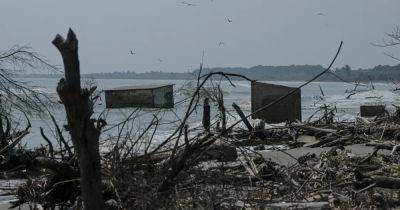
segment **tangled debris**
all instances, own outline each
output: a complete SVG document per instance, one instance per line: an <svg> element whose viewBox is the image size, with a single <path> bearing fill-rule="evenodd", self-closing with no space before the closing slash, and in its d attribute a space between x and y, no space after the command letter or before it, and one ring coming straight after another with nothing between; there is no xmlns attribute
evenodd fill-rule
<svg viewBox="0 0 400 210"><path fill-rule="evenodd" d="M238 209L244 208L248 209L323 208L392 208L400 205L398 190L400 186L400 158L396 141L400 133L397 115L371 119L360 118L354 122L336 122L323 125L319 119L306 124L292 123L280 127L259 129L263 126L257 125L253 132L237 129L223 135L215 130L201 132L192 137L188 135L190 131L186 126L184 135L185 143L179 145L175 151L168 149L157 152L137 155L128 152L122 144L114 145L114 149L103 155L102 163L103 183L103 196L108 204L116 209L172 209L176 208L187 209L197 208ZM82 206L80 198L79 169L73 153L69 156L66 148L60 153L37 156L31 160L35 169L41 168L41 175L30 179L16 190L18 200L13 203L15 207L25 203L35 203L47 208L58 206L62 208ZM294 161L291 165L280 164L267 158L268 151L252 150L247 145L269 145L279 144L298 149L305 148L327 147L324 152L307 153L298 157L288 156ZM371 153L356 155L345 147L355 144L373 148ZM314 141L304 144L300 141L304 136L313 137ZM60 159L51 157L65 157Z"/></svg>

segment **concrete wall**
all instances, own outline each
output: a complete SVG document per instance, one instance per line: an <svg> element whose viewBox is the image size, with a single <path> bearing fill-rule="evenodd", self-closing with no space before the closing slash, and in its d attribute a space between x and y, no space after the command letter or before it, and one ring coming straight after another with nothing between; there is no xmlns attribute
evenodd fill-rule
<svg viewBox="0 0 400 210"><path fill-rule="evenodd" d="M290 96L274 105L257 113L252 116L253 119L262 119L268 123L278 123L282 122L289 121L301 120L301 94L300 89ZM252 112L271 103L272 102L294 90L295 88L258 82L252 82L251 89L252 108Z"/></svg>
<svg viewBox="0 0 400 210"><path fill-rule="evenodd" d="M173 85L152 89L134 89L128 90L130 89L124 90L106 90L105 93L106 107L109 108L139 107L150 108L171 108L174 106L173 93Z"/></svg>
<svg viewBox="0 0 400 210"><path fill-rule="evenodd" d="M173 95L173 86L166 86L164 87L158 88L153 90L153 94L154 100L153 98L154 104L154 106L158 108L172 108L174 104Z"/></svg>
<svg viewBox="0 0 400 210"><path fill-rule="evenodd" d="M105 92L106 103L106 107L109 108L113 108L134 107L153 107L153 101L152 90L148 89L149 90L109 90Z"/></svg>

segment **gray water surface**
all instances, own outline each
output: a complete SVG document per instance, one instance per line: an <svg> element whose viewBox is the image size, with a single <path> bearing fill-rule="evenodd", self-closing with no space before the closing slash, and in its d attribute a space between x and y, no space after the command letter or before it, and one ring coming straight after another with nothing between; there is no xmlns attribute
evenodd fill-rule
<svg viewBox="0 0 400 210"><path fill-rule="evenodd" d="M323 104L326 104L337 107L337 118L341 120L352 120L359 114L359 106L362 104L386 104L390 110L391 104L399 104L400 98L398 94L392 91L393 87L391 83L374 83L374 90L371 85L358 88L361 92L354 95L347 99L348 91L355 87L351 84L340 82L314 82L301 89L302 107L302 117L304 121ZM246 114L250 113L251 107L250 96L251 98L251 84L247 81L233 81L235 87L231 86L228 81L221 81L221 87L224 92L225 105L233 116L228 117L231 123L238 119L231 105L233 101L238 104ZM99 91L120 86L130 85L153 84L175 84L174 89L175 93L174 96L175 102L180 101L188 96L177 91L183 87L194 87L196 82L192 80L191 85L186 85L191 81L181 80L145 80L123 79L99 79L95 81ZM186 110L185 103L176 106L174 109L166 111L159 115L162 122L177 121L171 124L160 125L155 135L155 140L160 141L170 134L179 122L177 116L182 117ZM51 122L45 118L31 117L32 127L31 132L24 140L29 147L35 147L45 143L40 135L39 128L43 127L47 132L53 127ZM105 110L104 98L96 105L95 116L101 113L105 114L108 125L105 129L109 128L127 117L136 108L130 108ZM44 92L57 99L56 87L59 80L54 78L25 78L23 80L37 86L36 90ZM158 110L147 109L140 111L140 115L131 126L138 131L143 130L153 118L153 114L158 112ZM53 110L58 123L61 125L66 124L64 111L62 106ZM195 127L201 123L201 112L200 108L198 112L194 112L190 121L191 127ZM300 86L304 82L287 82L283 81L279 82L274 81L269 83L284 85L294 87ZM103 138L107 138L110 134L103 134ZM216 110L212 110L212 114L217 114ZM321 93L320 86L323 91L324 97Z"/></svg>

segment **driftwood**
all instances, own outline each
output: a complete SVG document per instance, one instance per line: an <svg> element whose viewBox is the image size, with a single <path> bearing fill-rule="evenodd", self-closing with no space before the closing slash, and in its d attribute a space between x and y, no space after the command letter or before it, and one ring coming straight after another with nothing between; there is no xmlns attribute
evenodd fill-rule
<svg viewBox="0 0 400 210"><path fill-rule="evenodd" d="M245 116L245 115L238 105L235 103L232 104L233 107L236 111L242 120L245 125L246 125L247 129L251 132L253 131L253 127L252 126L248 120Z"/></svg>
<svg viewBox="0 0 400 210"><path fill-rule="evenodd" d="M400 178L389 177L381 176L373 176L371 182L376 183L376 187L392 189L400 189Z"/></svg>
<svg viewBox="0 0 400 210"><path fill-rule="evenodd" d="M355 177L358 182L353 183L358 187L361 186L369 186L382 188L391 189L400 189L400 178L395 177L381 176L367 176L358 171L359 170L355 171Z"/></svg>
<svg viewBox="0 0 400 210"><path fill-rule="evenodd" d="M326 133L330 133L334 134L337 133L337 130L333 129L325 128L320 128L312 126L299 124L295 124L295 125L300 127L302 129L311 131L315 133L318 132Z"/></svg>
<svg viewBox="0 0 400 210"><path fill-rule="evenodd" d="M327 137L323 139L318 142L308 145L308 147L313 148L317 147L321 147L323 145L333 141L337 139L331 135L332 136L325 136Z"/></svg>
<svg viewBox="0 0 400 210"><path fill-rule="evenodd" d="M334 136L333 135L327 136L323 139L318 142L309 145L307 146L313 148L318 147L329 147L338 145L342 145L342 146L346 144L346 142L351 140L355 137L351 134L348 135L340 137Z"/></svg>
<svg viewBox="0 0 400 210"><path fill-rule="evenodd" d="M338 139L334 140L330 142L328 142L322 145L322 147L329 147L337 145L344 145L346 141L348 141L352 140L354 136L350 134L351 135L344 136Z"/></svg>
<svg viewBox="0 0 400 210"><path fill-rule="evenodd" d="M330 209L330 207L329 202L309 202L307 203L281 203L267 204L265 207L266 210L269 209L273 210L284 209Z"/></svg>

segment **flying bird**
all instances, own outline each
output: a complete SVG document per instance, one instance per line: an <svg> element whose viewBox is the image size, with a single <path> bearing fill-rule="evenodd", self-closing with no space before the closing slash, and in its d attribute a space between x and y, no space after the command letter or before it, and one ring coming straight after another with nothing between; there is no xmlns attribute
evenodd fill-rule
<svg viewBox="0 0 400 210"><path fill-rule="evenodd" d="M222 41L218 43L218 46L225 46L225 42L222 42Z"/></svg>
<svg viewBox="0 0 400 210"><path fill-rule="evenodd" d="M227 21L230 23L232 23L232 20L229 18L227 18Z"/></svg>
<svg viewBox="0 0 400 210"><path fill-rule="evenodd" d="M323 13L317 13L317 16L327 16Z"/></svg>
<svg viewBox="0 0 400 210"><path fill-rule="evenodd" d="M180 3L184 5L187 6L198 6L196 4L190 3L184 1Z"/></svg>
<svg viewBox="0 0 400 210"><path fill-rule="evenodd" d="M159 58L157 59L160 63L163 62L163 60Z"/></svg>
<svg viewBox="0 0 400 210"><path fill-rule="evenodd" d="M134 51L130 50L130 54L133 55L137 54L135 53L137 52L132 52Z"/></svg>

